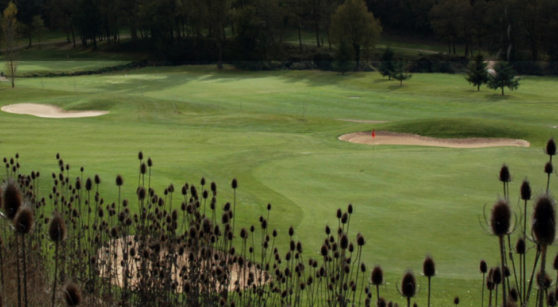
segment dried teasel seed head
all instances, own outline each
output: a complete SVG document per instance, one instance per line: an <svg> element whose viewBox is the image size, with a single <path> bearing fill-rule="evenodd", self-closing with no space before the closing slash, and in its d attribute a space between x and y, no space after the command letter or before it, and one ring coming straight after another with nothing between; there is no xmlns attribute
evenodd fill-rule
<svg viewBox="0 0 558 307"><path fill-rule="evenodd" d="M143 153L144 152L140 151L138 153L138 158L139 160L143 160Z"/></svg>
<svg viewBox="0 0 558 307"><path fill-rule="evenodd" d="M371 283L376 286L378 286L382 284L383 282L383 271L381 267L382 266L376 265L373 269L371 273Z"/></svg>
<svg viewBox="0 0 558 307"><path fill-rule="evenodd" d="M480 263L479 268L481 273L485 274L486 272L487 274L487 264L485 260L481 260Z"/></svg>
<svg viewBox="0 0 558 307"><path fill-rule="evenodd" d="M416 279L414 273L410 270L408 270L404 275L401 282L401 294L407 298L411 298L415 296L417 288Z"/></svg>
<svg viewBox="0 0 558 307"><path fill-rule="evenodd" d="M21 208L13 221L14 229L15 227L16 232L23 235L28 234L31 230L33 226L34 222L34 215L31 209L24 207L22 208Z"/></svg>
<svg viewBox="0 0 558 307"><path fill-rule="evenodd" d="M525 201L529 200L531 199L531 195L532 193L529 181L526 179L524 179L520 188L521 199Z"/></svg>
<svg viewBox="0 0 558 307"><path fill-rule="evenodd" d="M491 269L493 273L491 277L492 282L496 285L498 285L501 283L502 279L502 272L500 268L501 267L493 267L495 268Z"/></svg>
<svg viewBox="0 0 558 307"><path fill-rule="evenodd" d="M514 287L510 289L509 295L509 299L513 302L517 302L519 298L519 295L518 290Z"/></svg>
<svg viewBox="0 0 558 307"><path fill-rule="evenodd" d="M91 178L87 178L86 181L85 187L87 191L91 191L92 189L93 182L92 182Z"/></svg>
<svg viewBox="0 0 558 307"><path fill-rule="evenodd" d="M66 235L66 228L65 223L62 217L59 213L54 213L54 214L50 222L49 229L49 236L50 240L57 242L60 241L64 240L64 239Z"/></svg>
<svg viewBox="0 0 558 307"><path fill-rule="evenodd" d="M549 245L553 243L555 239L556 233L556 220L555 201L548 194L544 194L537 198L534 208L532 219L532 230L535 239L538 244L545 245Z"/></svg>
<svg viewBox="0 0 558 307"><path fill-rule="evenodd" d="M153 162L151 158L148 158L147 162L147 166L150 167L154 166L153 165Z"/></svg>
<svg viewBox="0 0 558 307"><path fill-rule="evenodd" d="M458 296L456 296L453 301L455 305L458 305L460 302L460 300Z"/></svg>
<svg viewBox="0 0 558 307"><path fill-rule="evenodd" d="M551 156L556 155L557 150L556 149L556 144L553 138L550 138L547 143L546 146L545 151L547 155Z"/></svg>
<svg viewBox="0 0 558 307"><path fill-rule="evenodd" d="M77 306L81 303L82 297L79 288L74 284L69 284L63 289L63 293L64 301L66 302L67 306Z"/></svg>
<svg viewBox="0 0 558 307"><path fill-rule="evenodd" d="M557 305L557 301L556 294L558 292L553 291L549 291L547 298L547 302L548 306L553 307L555 307Z"/></svg>
<svg viewBox="0 0 558 307"><path fill-rule="evenodd" d="M377 302L377 307L386 307L387 305L387 303L385 299L386 298L380 297Z"/></svg>
<svg viewBox="0 0 558 307"><path fill-rule="evenodd" d="M493 234L497 236L501 236L506 235L510 231L512 212L507 200L503 199L499 199L494 205L492 209L491 215L490 224Z"/></svg>
<svg viewBox="0 0 558 307"><path fill-rule="evenodd" d="M550 175L551 174L552 174L554 170L553 171L553 166L551 162L547 162L545 165L544 170L545 173Z"/></svg>
<svg viewBox="0 0 558 307"><path fill-rule="evenodd" d="M501 168L499 175L499 180L502 182L511 182L511 175L508 167L505 163Z"/></svg>
<svg viewBox="0 0 558 307"><path fill-rule="evenodd" d="M237 189L238 187L238 182L236 178L234 178L231 183L231 187L234 189Z"/></svg>
<svg viewBox="0 0 558 307"><path fill-rule="evenodd" d="M365 242L364 236L363 236L360 234L358 234L357 237L357 244L358 246L362 246L365 245L366 241Z"/></svg>
<svg viewBox="0 0 558 307"><path fill-rule="evenodd" d="M342 234L341 238L340 239L340 246L342 250L343 248L343 250L347 249L349 244L349 240L346 234Z"/></svg>
<svg viewBox="0 0 558 307"><path fill-rule="evenodd" d="M21 191L15 181L9 180L4 190L3 201L4 199L4 210L8 219L12 221L15 217L18 211L23 204L23 195Z"/></svg>
<svg viewBox="0 0 558 307"><path fill-rule="evenodd" d="M423 262L423 275L427 277L431 277L435 276L436 272L435 267L435 263L432 257L433 256L427 256Z"/></svg>
<svg viewBox="0 0 558 307"><path fill-rule="evenodd" d="M524 239L523 238L519 238L517 241L515 248L518 255L519 254L525 254L526 250L526 244Z"/></svg>
<svg viewBox="0 0 558 307"><path fill-rule="evenodd" d="M116 185L118 186L122 186L124 181L122 176L121 175L117 175L116 179L115 182L116 180Z"/></svg>

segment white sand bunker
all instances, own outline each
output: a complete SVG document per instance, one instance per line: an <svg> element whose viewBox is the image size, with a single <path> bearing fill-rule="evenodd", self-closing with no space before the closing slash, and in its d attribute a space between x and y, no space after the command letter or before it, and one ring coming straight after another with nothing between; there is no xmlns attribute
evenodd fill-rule
<svg viewBox="0 0 558 307"><path fill-rule="evenodd" d="M524 140L497 138L478 138L456 139L444 139L420 136L420 135L397 133L385 131L377 131L375 138L372 139L371 132L358 132L346 134L339 137L339 140L346 141L353 143L373 145L403 145L426 146L458 148L475 148L498 147L506 146L525 147L529 147L530 143Z"/></svg>
<svg viewBox="0 0 558 307"><path fill-rule="evenodd" d="M66 111L59 107L51 105L30 103L21 103L19 104L8 105L1 108L2 111L10 113L20 114L31 115L44 118L71 118L92 117L104 115L110 113L107 111Z"/></svg>

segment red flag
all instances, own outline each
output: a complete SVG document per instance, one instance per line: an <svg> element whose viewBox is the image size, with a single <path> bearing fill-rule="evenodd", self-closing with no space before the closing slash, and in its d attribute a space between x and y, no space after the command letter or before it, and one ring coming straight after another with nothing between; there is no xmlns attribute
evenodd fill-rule
<svg viewBox="0 0 558 307"><path fill-rule="evenodd" d="M372 132L372 138L375 138L376 134L374 129Z"/></svg>

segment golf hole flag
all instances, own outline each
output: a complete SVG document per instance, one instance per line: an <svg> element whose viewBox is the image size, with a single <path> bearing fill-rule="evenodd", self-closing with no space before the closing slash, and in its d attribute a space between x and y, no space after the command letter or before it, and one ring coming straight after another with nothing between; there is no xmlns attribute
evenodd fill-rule
<svg viewBox="0 0 558 307"><path fill-rule="evenodd" d="M375 128L372 132L371 136L373 137L371 138L375 138L376 136Z"/></svg>

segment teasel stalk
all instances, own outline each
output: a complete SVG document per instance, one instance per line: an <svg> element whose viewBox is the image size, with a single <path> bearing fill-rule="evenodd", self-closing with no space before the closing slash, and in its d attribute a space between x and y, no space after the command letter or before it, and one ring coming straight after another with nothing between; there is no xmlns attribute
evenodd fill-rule
<svg viewBox="0 0 558 307"><path fill-rule="evenodd" d="M376 287L377 297L376 295L377 301L378 305L379 304L380 296L379 288L383 283L383 271L381 267L382 266L376 265L371 272L371 283Z"/></svg>
<svg viewBox="0 0 558 307"><path fill-rule="evenodd" d="M532 231L534 235L535 242L540 246L541 253L540 276L538 281L540 285L545 285L544 280L545 274L547 247L553 243L554 243L556 234L556 222L555 201L550 195L544 194L539 197L535 203L532 222ZM543 297L540 295L539 302L539 306L543 307Z"/></svg>
<svg viewBox="0 0 558 307"><path fill-rule="evenodd" d="M432 257L433 256L428 255L425 259L423 263L423 275L427 277L428 279L428 300L427 307L430 307L431 295L431 278L435 276L436 272L435 267L435 263Z"/></svg>
<svg viewBox="0 0 558 307"><path fill-rule="evenodd" d="M505 270L506 266L506 255L504 237L510 233L511 229L511 220L512 214L511 209L508 203L507 199L499 199L494 205L492 209L490 224L493 234L497 236L499 240L501 260L502 288L503 306L506 306L507 301L506 284Z"/></svg>
<svg viewBox="0 0 558 307"><path fill-rule="evenodd" d="M520 263L519 267L520 273L520 277L519 279L521 283L519 289L518 287L519 295L519 300L521 304L522 304L525 298L526 282L526 265L525 261L526 247L525 238L521 237L517 240L516 247L515 246L516 252L519 256Z"/></svg>
<svg viewBox="0 0 558 307"><path fill-rule="evenodd" d="M34 223L34 217L33 213L30 209L26 207L22 207L14 220L14 227L17 233L17 234L21 235L22 248L23 258L23 271L24 293L24 303L25 307L29 306L28 305L27 284L27 268L25 238L27 234L29 234ZM19 262L19 255L18 257L18 264ZM19 276L18 279L19 282Z"/></svg>
<svg viewBox="0 0 558 307"><path fill-rule="evenodd" d="M527 204L531 197L532 193L529 181L525 178L522 183L520 190L520 198L524 201L523 222L523 240L525 245L526 236L527 232L526 233L527 221ZM522 284L521 293L521 303L527 301L527 290L526 286L527 282L526 277L526 254L524 251L520 256L522 263L522 275L521 280Z"/></svg>
<svg viewBox="0 0 558 307"><path fill-rule="evenodd" d="M553 171L552 162L552 157L557 154L557 149L556 144L553 138L550 138L546 145L545 152L549 157L549 161L545 166L545 173L547 173L547 182L546 193L549 193L550 175Z"/></svg>
<svg viewBox="0 0 558 307"><path fill-rule="evenodd" d="M481 285L482 290L481 301L481 307L484 307L484 295L485 283L485 279L487 271L487 264L485 260L481 260L480 263L479 267L480 271L483 275L483 281Z"/></svg>
<svg viewBox="0 0 558 307"><path fill-rule="evenodd" d="M407 300L407 307L411 307L411 298L415 296L417 288L416 279L412 271L408 270L404 275L402 280L401 283L401 293Z"/></svg>
<svg viewBox="0 0 558 307"><path fill-rule="evenodd" d="M49 239L55 243L55 263L54 280L52 294L52 307L56 306L55 305L56 289L57 281L58 257L59 243L63 241L66 235L66 227L64 221L62 217L59 213L54 213L53 217L50 223L49 230Z"/></svg>

